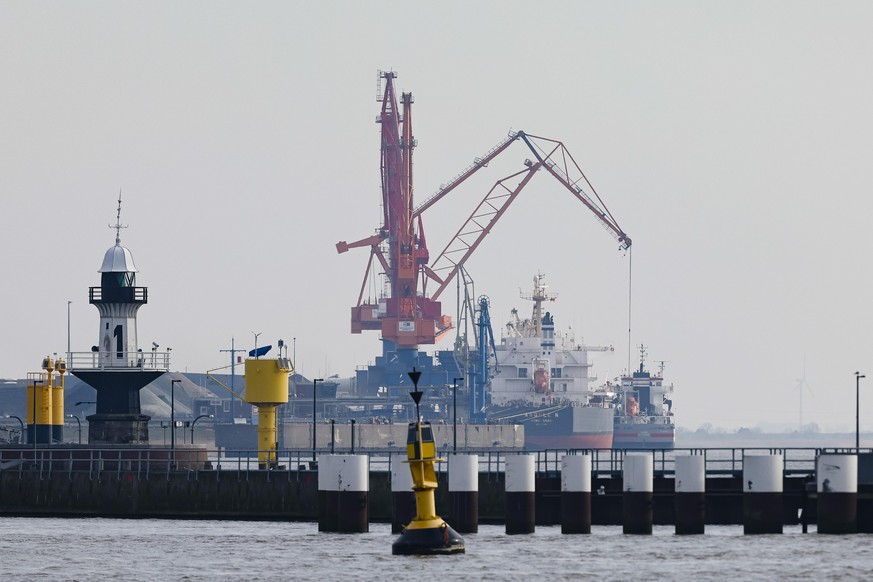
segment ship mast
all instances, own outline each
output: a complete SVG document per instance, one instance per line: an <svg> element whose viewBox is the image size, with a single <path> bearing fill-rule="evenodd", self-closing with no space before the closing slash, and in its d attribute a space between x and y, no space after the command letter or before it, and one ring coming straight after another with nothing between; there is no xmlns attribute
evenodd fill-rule
<svg viewBox="0 0 873 582"><path fill-rule="evenodd" d="M532 293L520 293L520 298L534 302L531 321L532 331L530 337L542 337L542 326L543 312L542 305L545 300L553 301L557 298L557 294L546 294L546 286L544 282L545 275L539 272L533 279L534 287Z"/></svg>

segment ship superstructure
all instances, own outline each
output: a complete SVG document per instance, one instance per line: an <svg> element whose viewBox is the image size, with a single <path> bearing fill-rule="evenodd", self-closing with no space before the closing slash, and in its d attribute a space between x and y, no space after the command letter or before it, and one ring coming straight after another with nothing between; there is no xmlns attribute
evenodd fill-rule
<svg viewBox="0 0 873 582"><path fill-rule="evenodd" d="M544 311L544 303L556 301L557 295L547 294L544 274L534 276L532 293L521 293L522 298L533 302L531 319L521 320L515 308L495 353L497 374L491 379L489 417L492 421L524 423L526 444L531 448L609 448L612 444L612 412L610 400L596 395L589 386L596 378L591 375L588 353L594 351L613 351L612 347L586 346L570 334L556 333L554 317L549 311Z"/></svg>
<svg viewBox="0 0 873 582"><path fill-rule="evenodd" d="M673 449L675 444L675 426L672 408L673 384L664 384L663 375L665 361L660 363L659 371L653 374L645 369L646 346L640 345L640 368L629 375L622 376L619 383L612 387L615 391L614 448L629 449Z"/></svg>

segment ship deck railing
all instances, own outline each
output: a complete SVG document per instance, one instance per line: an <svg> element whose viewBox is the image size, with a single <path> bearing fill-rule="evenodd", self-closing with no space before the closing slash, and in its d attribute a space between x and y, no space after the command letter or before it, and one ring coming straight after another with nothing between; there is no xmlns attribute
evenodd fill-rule
<svg viewBox="0 0 873 582"><path fill-rule="evenodd" d="M265 451L248 450L209 449L203 446L181 445L176 449L165 447L100 447L65 445L31 447L27 445L0 445L0 473L17 472L22 475L26 472L39 472L41 479L53 474L86 475L91 479L100 479L111 474L128 478L146 479L183 473L190 479L234 477L243 481L256 473L267 473L267 479L278 478L300 481L301 475L317 470L317 457L332 452L329 448L318 448L313 459L313 449L284 449L274 452L267 469L259 464L258 454ZM564 455L590 455L592 459L592 473L595 478L621 477L624 457L629 453L652 454L654 474L661 477L672 477L675 472L675 458L681 455L703 455L707 477L734 477L742 474L743 458L748 455L783 454L785 475L811 475L815 473L816 458L823 453L873 453L873 449L835 448L778 448L744 447L740 448L698 448L638 451L607 449L577 450L550 450L530 452L488 449L481 450L469 449L458 450L458 454L477 454L479 458L479 472L489 479L501 480L509 455L534 454L537 474L559 474ZM390 471L392 463L406 455L400 448L376 450L358 450L357 454L367 454L371 471ZM437 474L447 473L447 463L437 463ZM451 451L441 446L440 457L447 458ZM353 454L355 450L334 450L333 454Z"/></svg>

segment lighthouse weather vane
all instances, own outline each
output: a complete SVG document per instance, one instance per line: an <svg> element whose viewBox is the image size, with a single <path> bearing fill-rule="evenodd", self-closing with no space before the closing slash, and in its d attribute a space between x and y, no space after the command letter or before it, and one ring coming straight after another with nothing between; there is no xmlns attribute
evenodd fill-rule
<svg viewBox="0 0 873 582"><path fill-rule="evenodd" d="M122 203L121 190L120 188L119 193L116 224L114 225L109 224L109 228L114 228L116 231L116 244L120 246L120 230L123 228L128 228L128 225L122 225L120 222L121 207Z"/></svg>

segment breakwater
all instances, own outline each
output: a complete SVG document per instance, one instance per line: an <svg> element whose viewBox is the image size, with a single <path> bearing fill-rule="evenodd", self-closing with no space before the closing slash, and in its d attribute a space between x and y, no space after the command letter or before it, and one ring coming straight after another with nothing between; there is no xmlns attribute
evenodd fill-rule
<svg viewBox="0 0 873 582"><path fill-rule="evenodd" d="M318 471L307 451L286 451L275 470L257 470L257 457L193 447L171 450L155 447L143 449L71 447L33 450L22 447L0 448L0 515L33 516L73 516L189 518L314 521L318 518ZM692 452L705 458L705 520L707 524L742 524L744 503L743 458L773 449L697 449L653 452L652 519L657 526L676 523L675 457ZM816 523L818 496L816 492L816 460L822 451L815 449L778 449L784 461L782 471L781 519L783 524ZM596 525L618 525L623 523L624 492L622 472L625 456L622 451L591 451L591 522ZM479 451L478 514L480 523L506 523L506 458L514 453ZM535 517L537 525L561 524L561 459L567 451L548 451L533 454L535 471ZM372 452L369 456L368 518L372 522L392 521L391 456ZM857 518L859 531L873 532L873 453L863 451L859 456ZM436 500L438 512L449 513L448 473L442 463Z"/></svg>

